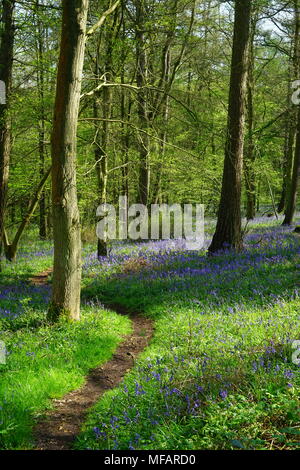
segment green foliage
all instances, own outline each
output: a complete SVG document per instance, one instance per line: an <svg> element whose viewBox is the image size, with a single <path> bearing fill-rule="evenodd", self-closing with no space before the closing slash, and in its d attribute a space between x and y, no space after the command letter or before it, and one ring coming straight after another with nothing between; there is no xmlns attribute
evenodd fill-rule
<svg viewBox="0 0 300 470"><path fill-rule="evenodd" d="M146 260L153 262L151 266L143 265L138 273L122 273L102 270L95 279L95 269L91 270L92 283L84 289L84 294L108 302L116 302L133 311L142 311L155 319L155 336L151 344L127 376L124 385L106 394L92 410L75 445L77 449L232 449L295 449L299 444L299 401L300 383L299 366L292 363L291 341L300 336L299 309L299 297L295 288L297 280L299 240L292 234L280 234L280 227L275 228L274 235L270 231L270 223L252 228L246 250L238 255L228 253L207 259L202 253L182 253L166 256L158 263L159 255L145 253Z"/></svg>
<svg viewBox="0 0 300 470"><path fill-rule="evenodd" d="M8 264L0 276L0 309L1 313L0 324L0 340L4 342L8 353L5 365L0 363L0 449L28 449L33 445L31 432L33 426L46 410L52 407L52 399L62 397L68 392L81 386L89 369L98 366L110 359L122 336L130 332L130 319L105 310L96 304L82 306L82 320L78 322L60 322L53 326L49 325L46 318L49 286L32 287L26 277L51 265L52 257L45 256L48 242L38 242L39 248L44 245L45 251L34 257L32 251L34 244L22 245L18 265ZM31 253L30 259L26 257Z"/></svg>
<svg viewBox="0 0 300 470"><path fill-rule="evenodd" d="M220 7L219 2L197 2L193 27L189 30L193 2L180 2L163 1L154 7L148 1L145 37L149 70L146 82L150 89L147 95L149 111L153 110L158 100L162 97L165 84L162 80L162 52L170 40L171 74L175 69L174 78L169 91L168 118L166 123L161 112L150 120L148 132L150 137L151 198L156 198L156 181L161 181L159 200L181 203L196 202L205 204L207 213L215 214L218 207L221 185L227 118L227 108L231 50L229 38L232 33L232 8ZM9 188L7 227L14 231L40 179L39 132L43 123L45 129L44 144L45 162L41 165L48 166L50 159L50 142L58 51L60 10L28 4L17 11L16 22L22 26L16 30L16 47L18 58L14 65L14 88L11 104L13 143ZM127 180L130 201L135 202L137 198L140 136L136 92L129 86L134 85L136 64L134 31L135 26L134 15L120 9L89 41L83 80L83 94L92 90L98 82L94 72L97 49L103 58L107 47L106 40L114 23L117 31L112 42L112 76L108 80L114 83L112 90L112 121L108 126L109 138L106 152L108 161L108 202L115 202ZM257 186L258 205L270 205L271 199L267 176L277 202L280 196L283 172L283 156L286 121L284 115L278 118L286 107L289 84L290 50L292 31L292 19L289 14L284 21L279 14L275 19L282 28L280 37L277 30L270 30L269 23L261 22L257 24L254 48L255 57L253 98L254 108L255 171ZM84 227L95 223L95 212L99 199L97 178L95 168L95 135L102 132L102 121L93 122L94 95L82 98L78 132L78 185L79 205ZM89 23L95 22L110 3L91 2ZM276 7L258 1L256 7L264 18ZM51 213L50 183L45 188L47 215ZM104 99L102 89L97 96L101 107ZM162 135L166 130L166 144L162 150ZM32 222L38 226L39 221L37 213ZM39 40L42 46L42 54L38 48ZM123 82L130 87L117 86ZM51 217L47 219L51 229ZM125 148L124 138L128 139Z"/></svg>

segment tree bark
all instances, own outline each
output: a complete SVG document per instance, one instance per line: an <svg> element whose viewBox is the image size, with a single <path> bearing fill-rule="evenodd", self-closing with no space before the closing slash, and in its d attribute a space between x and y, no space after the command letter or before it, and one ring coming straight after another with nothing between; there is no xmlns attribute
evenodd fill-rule
<svg viewBox="0 0 300 470"><path fill-rule="evenodd" d="M2 16L3 27L1 36L0 53L0 79L5 85L6 98L5 103L0 103L0 257L2 252L2 242L4 230L4 225L6 209L8 184L11 147L11 131L9 111L9 103L11 91L12 81L13 53L14 43L14 14L15 0L2 0ZM1 268L1 260L0 262L0 270Z"/></svg>
<svg viewBox="0 0 300 470"><path fill-rule="evenodd" d="M125 125L125 122L129 123L131 119L131 110L133 102L132 98L129 94L128 101L126 103L126 95L125 88L121 86L120 97L120 106L121 128L121 147L123 156L122 163L122 194L127 197L127 204L129 200L129 157L130 137L131 133L129 125ZM122 3L122 31L121 68L120 77L122 85L126 83L125 77L126 73L126 34L125 11L125 1L123 0Z"/></svg>
<svg viewBox="0 0 300 470"><path fill-rule="evenodd" d="M4 230L3 236L4 250L7 261L14 262L16 258L19 243L24 231L29 224L30 220L34 213L40 200L42 194L46 183L51 171L51 167L46 171L45 171L42 178L32 199L28 207L28 209L22 220L18 229L15 235L12 243L9 243L8 237L6 231Z"/></svg>
<svg viewBox="0 0 300 470"><path fill-rule="evenodd" d="M281 194L280 200L278 206L278 212L280 213L284 211L286 207L286 203L290 189L291 183L291 177L293 162L293 158L295 138L296 130L295 126L295 122L297 119L297 113L295 113L293 109L288 112L286 122L284 149L283 166L283 178ZM288 98L289 103L290 101L290 91L289 89Z"/></svg>
<svg viewBox="0 0 300 470"><path fill-rule="evenodd" d="M288 110L285 117L285 133L283 155L283 163L282 167L283 173L281 195L277 210L280 213L285 211L288 197L290 192L293 161L295 142L297 118L297 111L296 106L290 109L291 95L291 82L298 79L298 69L297 60L298 58L297 49L299 45L297 39L299 35L299 31L296 21L295 26L294 40L290 48L294 50L291 54L292 61L291 59L288 70L287 105Z"/></svg>
<svg viewBox="0 0 300 470"><path fill-rule="evenodd" d="M254 119L253 94L254 92L254 41L256 29L256 19L253 19L251 27L251 31L249 45L248 65L247 84L247 139L245 149L245 165L244 169L246 192L246 214L247 220L251 220L255 218L256 206L256 191L255 170L254 166L255 162L255 146L253 137Z"/></svg>
<svg viewBox="0 0 300 470"><path fill-rule="evenodd" d="M167 129L169 117L169 96L167 95L164 102L162 104L162 128L160 133L159 156L159 164L157 165L156 178L153 189L152 200L154 204L162 201L162 185L164 168L167 137ZM164 51L163 66L163 73L164 79L161 83L168 83L170 73L171 63L170 47L171 43L170 42L169 47L166 47Z"/></svg>
<svg viewBox="0 0 300 470"><path fill-rule="evenodd" d="M102 116L103 120L101 130L96 120L95 121L96 134L95 141L95 152L96 168L99 196L98 200L99 204L105 204L107 201L108 175L108 154L107 154L109 139L109 130L110 132L109 119L111 118L112 104L112 91L111 87L104 87L102 90L102 103L98 94L94 94L94 118L97 119L101 116L101 103L102 105ZM113 21L107 19L105 39L104 72L106 81L112 81L113 76L112 63L113 41L116 24L119 13L116 10ZM107 240L98 239L97 256L107 256ZM100 42L97 49L97 55L96 59L95 72L96 79L100 80L100 70L99 66L100 60L99 54L100 48Z"/></svg>
<svg viewBox="0 0 300 470"><path fill-rule="evenodd" d="M298 191L299 187L300 171L300 104L299 106L297 122L297 126L296 143L294 157L292 177L291 182L290 191L287 203L283 225L291 225L293 221L294 216L296 209Z"/></svg>
<svg viewBox="0 0 300 470"><path fill-rule="evenodd" d="M235 5L234 35L233 40L228 116L228 123L221 196L219 207L217 225L215 233L211 244L208 251L212 253L225 248L240 250L242 246L241 221L241 187L244 137L245 103L247 70L247 55L249 39L251 0L236 0Z"/></svg>
<svg viewBox="0 0 300 470"><path fill-rule="evenodd" d="M139 172L138 197L141 204L147 205L149 197L150 177L149 152L149 137L147 134L149 126L146 85L147 85L147 62L145 46L145 33L144 29L145 15L145 0L136 0L136 56L137 64L136 81L139 88L138 97L137 96L138 106L139 126L141 130L146 132L140 133L139 140L140 165Z"/></svg>
<svg viewBox="0 0 300 470"><path fill-rule="evenodd" d="M292 164L292 173L287 196L285 214L283 225L290 225L292 224L296 208L298 190L300 174L300 105L298 105L297 121L296 128L296 142ZM295 29L294 42L294 52L293 61L294 75L298 80L300 71L300 21L299 0L294 0Z"/></svg>
<svg viewBox="0 0 300 470"><path fill-rule="evenodd" d="M39 102L39 112L38 135L39 158L40 162L40 179L42 180L45 173L45 133L46 135L45 126L46 117L45 108L45 72L44 67L45 33L39 14L39 0L36 0L36 15L37 37L36 51L37 57L37 83ZM46 202L46 194L43 189L39 203L39 235L41 239L47 239L47 225Z"/></svg>
<svg viewBox="0 0 300 470"><path fill-rule="evenodd" d="M63 317L72 320L80 320L81 265L81 244L80 221L77 199L76 178L76 168L75 164L77 147L77 128L86 37L86 27L88 7L88 0L63 0L62 4L63 8L62 31L56 93L53 127L51 142L52 166L52 196L53 218L54 254L54 264L52 298L48 313L48 319L53 322Z"/></svg>

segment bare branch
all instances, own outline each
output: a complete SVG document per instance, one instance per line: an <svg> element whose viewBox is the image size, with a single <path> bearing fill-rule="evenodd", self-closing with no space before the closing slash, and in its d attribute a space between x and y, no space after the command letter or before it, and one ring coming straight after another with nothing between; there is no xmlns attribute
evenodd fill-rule
<svg viewBox="0 0 300 470"><path fill-rule="evenodd" d="M98 22L89 29L86 34L87 39L93 34L97 31L96 30L100 28L103 24L107 17L108 16L116 10L120 3L120 0L117 0L117 1L112 7L105 11L101 17Z"/></svg>
<svg viewBox="0 0 300 470"><path fill-rule="evenodd" d="M123 121L119 119L115 119L93 118L81 118L83 119L79 119L79 121L105 121L113 123L118 123L126 125L132 128L137 131L137 132L142 133L155 140L159 142L164 142L164 144L170 147L174 148L183 152L187 155L191 156L196 159L199 160L199 156L196 155L190 152L183 148L171 143L151 134L144 130L137 127L130 122Z"/></svg>

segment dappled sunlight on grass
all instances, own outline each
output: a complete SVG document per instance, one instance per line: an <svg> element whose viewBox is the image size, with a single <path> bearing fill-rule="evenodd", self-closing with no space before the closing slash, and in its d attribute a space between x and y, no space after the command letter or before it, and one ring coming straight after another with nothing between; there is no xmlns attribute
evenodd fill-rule
<svg viewBox="0 0 300 470"><path fill-rule="evenodd" d="M300 375L298 366L292 363L292 342L300 337L299 292L299 237L289 228L278 226L264 220L246 237L244 250L239 255L226 250L208 259L203 252L187 252L180 250L161 250L145 249L135 252L112 255L106 264L90 259L85 267L86 279L85 298L98 296L100 301L119 303L134 311L142 311L156 320L156 332L152 344L126 379L124 387L108 394L92 411L76 446L81 449L223 449L244 448L249 449L294 448L298 440ZM122 258L138 263L140 257L149 262L141 263L139 270L127 272L122 269Z"/></svg>
<svg viewBox="0 0 300 470"><path fill-rule="evenodd" d="M0 276L0 339L6 343L8 353L6 365L0 365L0 440L2 448L29 448L31 444L31 431L34 419L51 406L51 399L59 397L81 385L88 369L108 360L123 335L131 330L129 318L104 310L104 305L122 305L127 311L140 312L155 319L155 335L151 344L138 360L122 386L106 394L92 410L76 445L79 449L248 449L295 448L299 439L299 402L300 382L299 367L292 363L292 342L300 337L299 291L300 239L290 228L279 226L277 221L264 219L253 225L245 238L244 250L238 254L226 250L208 258L205 251L185 251L180 242L166 240L157 242L116 244L107 258L97 258L92 245L86 245L83 250L82 322L78 324L60 324L51 328L46 324L46 311L51 289L49 285L34 286L24 279L51 266L52 253L47 241L44 250L40 244L34 256L31 245L20 248L20 259L16 265L6 265Z"/></svg>

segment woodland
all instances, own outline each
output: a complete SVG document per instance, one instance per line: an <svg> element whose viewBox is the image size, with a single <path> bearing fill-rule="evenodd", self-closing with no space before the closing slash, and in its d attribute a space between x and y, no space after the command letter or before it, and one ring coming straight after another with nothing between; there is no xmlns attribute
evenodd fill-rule
<svg viewBox="0 0 300 470"><path fill-rule="evenodd" d="M0 0L0 450L94 450L105 451L300 450L300 297L300 222L299 199L300 159L300 0ZM157 238L147 228L147 237L99 237L96 227L103 215L98 207L118 207L121 197L127 209L134 204L147 210L156 205L171 208L170 233L166 237L161 220ZM197 250L189 248L184 237L177 237L174 207L204 206L204 240Z"/></svg>

